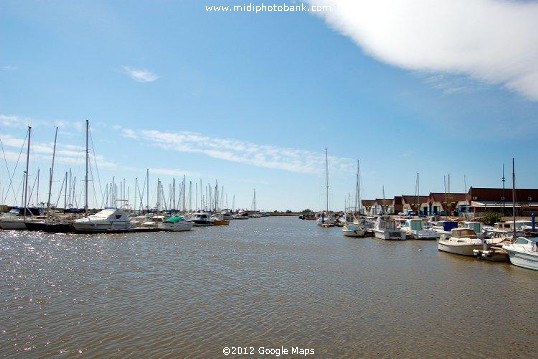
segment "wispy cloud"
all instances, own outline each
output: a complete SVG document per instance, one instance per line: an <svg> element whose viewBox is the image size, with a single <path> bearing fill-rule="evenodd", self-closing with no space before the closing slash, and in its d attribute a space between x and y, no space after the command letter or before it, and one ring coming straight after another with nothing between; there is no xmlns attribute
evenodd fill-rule
<svg viewBox="0 0 538 359"><path fill-rule="evenodd" d="M1 67L1 70L4 71L13 71L17 70L17 67L12 65L5 65Z"/></svg>
<svg viewBox="0 0 538 359"><path fill-rule="evenodd" d="M33 122L35 122L31 119L18 116L10 115L0 114L0 123L2 126L14 128L22 128L26 127L32 123Z"/></svg>
<svg viewBox="0 0 538 359"><path fill-rule="evenodd" d="M19 131L19 129L25 129L29 125L33 127L50 127L59 126L60 137L72 137L74 133L81 133L85 130L85 126L82 121L50 120L35 119L21 116L0 114L0 138L4 151L6 160L11 161L17 161L20 156L21 149L25 144L25 138L20 136L26 131ZM61 142L57 144L55 161L57 164L74 165L83 165L85 161L85 148L80 145L74 145ZM38 161L50 162L53 151L53 142L39 142L34 139L31 144L32 160ZM97 162L100 168L117 168L118 164L107 159L101 155L97 155L91 160ZM17 129L18 135L11 135L9 130ZM54 132L51 130L51 139Z"/></svg>
<svg viewBox="0 0 538 359"><path fill-rule="evenodd" d="M56 164L74 165L78 165L82 166L85 162L85 147L79 146L57 144L55 159ZM15 161L20 160L21 154L26 150L21 149L25 144L25 139L12 136L8 134L1 134L1 141L7 161ZM53 152L53 143L41 142L37 142L33 141L31 145L32 161L41 161L48 162L51 160ZM100 168L117 168L118 164L110 161L100 155L97 155L91 160L97 162Z"/></svg>
<svg viewBox="0 0 538 359"><path fill-rule="evenodd" d="M318 13L332 27L350 38L367 52L381 61L409 70L466 75L489 84L499 84L518 92L529 99L538 101L538 20L538 2L524 2L490 0L416 0L411 2L402 0L361 0L309 0L313 5L331 5L331 11ZM465 89L452 88L457 92Z"/></svg>
<svg viewBox="0 0 538 359"><path fill-rule="evenodd" d="M445 95L458 94L471 93L479 91L485 88L485 85L479 82L473 80L465 76L457 75L452 75L444 73L434 74L429 74L421 72L422 73L418 73L418 77L422 79L422 81L432 87L442 91Z"/></svg>
<svg viewBox="0 0 538 359"><path fill-rule="evenodd" d="M124 71L128 75L134 80L138 82L143 82L143 83L156 81L159 77L158 75L150 71L143 69L138 69L128 66L123 66Z"/></svg>
<svg viewBox="0 0 538 359"><path fill-rule="evenodd" d="M199 153L213 158L260 167L276 169L299 173L306 173L315 174L324 172L324 155L321 153L296 149L279 147L270 145L262 145L240 140L205 136L199 133L187 132L167 132L155 130L144 130L136 131L124 128L120 130L124 137L135 139L153 146L180 152L193 153ZM346 158L331 157L328 158L331 167L339 171L353 172L355 164L353 160Z"/></svg>

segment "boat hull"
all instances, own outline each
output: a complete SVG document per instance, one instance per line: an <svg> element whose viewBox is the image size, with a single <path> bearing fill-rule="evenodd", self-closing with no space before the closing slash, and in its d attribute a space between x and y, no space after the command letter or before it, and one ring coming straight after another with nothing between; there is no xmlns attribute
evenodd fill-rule
<svg viewBox="0 0 538 359"><path fill-rule="evenodd" d="M521 267L534 270L538 270L538 253L528 253L517 251L512 250L504 248L508 253L511 264Z"/></svg>
<svg viewBox="0 0 538 359"><path fill-rule="evenodd" d="M4 220L0 221L0 228L6 230L22 230L27 229L25 222L23 219L16 219L14 220Z"/></svg>
<svg viewBox="0 0 538 359"><path fill-rule="evenodd" d="M374 229L374 237L379 239L388 240L403 240L405 239L405 235L400 231L386 230L382 230Z"/></svg>
<svg viewBox="0 0 538 359"><path fill-rule="evenodd" d="M129 222L107 223L91 223L85 222L87 223L74 222L73 226L76 232L83 233L118 233L132 231L133 229Z"/></svg>
<svg viewBox="0 0 538 359"><path fill-rule="evenodd" d="M439 251L466 256L474 256L474 250L480 250L483 246L480 244L457 244L444 241L440 240L438 243L438 249Z"/></svg>
<svg viewBox="0 0 538 359"><path fill-rule="evenodd" d="M36 222L26 222L26 226L29 230L36 231L40 231L50 233L67 233L74 232L75 230L72 225L73 224L67 223L58 223Z"/></svg>
<svg viewBox="0 0 538 359"><path fill-rule="evenodd" d="M367 232L363 229L353 224L349 225L345 225L342 229L344 236L349 237L364 237L366 233Z"/></svg>
<svg viewBox="0 0 538 359"><path fill-rule="evenodd" d="M182 222L176 223L162 223L158 228L162 231L170 231L174 232L185 231L190 231L192 228L194 224L193 222L183 221Z"/></svg>
<svg viewBox="0 0 538 359"><path fill-rule="evenodd" d="M439 239L440 235L437 232L433 231L425 230L421 230L423 231L414 231L411 236L413 239L420 240L435 240Z"/></svg>

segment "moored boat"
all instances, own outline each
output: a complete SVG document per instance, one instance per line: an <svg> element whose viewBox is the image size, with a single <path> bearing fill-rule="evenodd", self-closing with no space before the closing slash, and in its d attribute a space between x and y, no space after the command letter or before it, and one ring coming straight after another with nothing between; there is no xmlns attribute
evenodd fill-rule
<svg viewBox="0 0 538 359"><path fill-rule="evenodd" d="M93 215L75 220L72 225L77 232L86 233L110 233L131 231L133 227L128 215L124 210L115 208L107 208Z"/></svg>
<svg viewBox="0 0 538 359"><path fill-rule="evenodd" d="M501 246L508 254L511 263L517 266L529 269L538 270L538 237L528 238L523 237L519 237L511 244Z"/></svg>
<svg viewBox="0 0 538 359"><path fill-rule="evenodd" d="M163 231L190 231L194 224L194 222L188 221L182 216L173 216L166 219L161 223L159 224L158 228Z"/></svg>
<svg viewBox="0 0 538 359"><path fill-rule="evenodd" d="M397 226L396 220L387 215L380 215L376 220L373 231L376 238L387 240L402 240L406 239L405 235Z"/></svg>
<svg viewBox="0 0 538 359"><path fill-rule="evenodd" d="M342 231L345 237L365 237L366 233L366 230L361 226L357 224L353 223L348 223L342 227Z"/></svg>
<svg viewBox="0 0 538 359"><path fill-rule="evenodd" d="M408 238L415 239L434 240L440 238L440 236L438 232L432 229L426 229L422 220L418 218L414 218L410 219L407 219L400 229L404 234Z"/></svg>
<svg viewBox="0 0 538 359"><path fill-rule="evenodd" d="M226 219L223 218L225 217L221 214L213 214L210 218L213 224L214 225L216 226L229 225L230 221Z"/></svg>
<svg viewBox="0 0 538 359"><path fill-rule="evenodd" d="M438 244L438 250L454 254L462 255L467 256L474 256L473 250L477 249L481 249L483 245L482 241L476 234L473 229L465 228L455 228L451 230L450 238L444 235L439 239Z"/></svg>
<svg viewBox="0 0 538 359"><path fill-rule="evenodd" d="M203 212L195 212L197 213L193 213L190 219L194 224L194 226L212 226L213 222L209 213Z"/></svg>

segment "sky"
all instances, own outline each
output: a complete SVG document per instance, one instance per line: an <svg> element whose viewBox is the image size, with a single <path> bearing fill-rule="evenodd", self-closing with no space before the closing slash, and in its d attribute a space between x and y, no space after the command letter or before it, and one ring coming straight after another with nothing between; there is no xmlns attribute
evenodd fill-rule
<svg viewBox="0 0 538 359"><path fill-rule="evenodd" d="M360 198L379 198L430 192L466 192L471 187L501 187L504 165L507 188L512 186L512 157L515 161L516 188L538 188L537 154L538 141L538 1L476 0L374 0L327 0L267 2L226 0L52 1L0 0L0 203L20 205L26 161L27 126L31 126L29 174L30 204L46 202L56 126L58 130L51 201L63 207L65 174L70 172L71 205L83 206L85 163L85 120L90 126L90 207L106 205L107 187L116 186L119 199L128 199L130 207L139 207L149 169L149 206L157 205L157 179L163 186L161 202L170 202L172 184L176 183L174 203L180 202L180 184L185 177L186 207L199 208L202 195L207 202L208 186L219 188L222 207L251 209L255 190L257 210L318 210L326 208L325 148L328 155L329 207L337 211L354 202L358 163L360 167Z"/></svg>

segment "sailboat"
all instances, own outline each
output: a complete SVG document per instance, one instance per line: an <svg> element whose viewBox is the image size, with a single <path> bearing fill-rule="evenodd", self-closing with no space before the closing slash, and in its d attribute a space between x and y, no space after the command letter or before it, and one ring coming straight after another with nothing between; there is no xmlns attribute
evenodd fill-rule
<svg viewBox="0 0 538 359"><path fill-rule="evenodd" d="M317 220L317 224L323 228L334 227L336 222L334 218L335 217L332 217L329 211L329 182L328 165L328 161L327 148L325 148L325 159L326 181L326 209L320 216Z"/></svg>
<svg viewBox="0 0 538 359"><path fill-rule="evenodd" d="M249 213L249 217L254 218L260 218L261 216L261 214L257 211L256 204L256 190L254 189L253 199L252 206L252 210L250 214Z"/></svg>
<svg viewBox="0 0 538 359"><path fill-rule="evenodd" d="M56 149L58 131L58 127L56 127L53 150L52 163L49 175L49 188L46 213L46 219L40 220L26 221L26 225L29 230L49 232L52 233L65 233L75 231L71 224L72 220L60 217L60 216L52 211L51 198L53 178Z"/></svg>
<svg viewBox="0 0 538 359"><path fill-rule="evenodd" d="M484 239L482 247L473 251L473 253L477 258L497 262L509 262L510 260L508 251L504 247L504 245L508 245L516 240L516 228L515 224L516 220L515 207L515 162L513 158L512 188L513 232L511 237L507 232L494 230L494 236L488 239ZM504 163L503 165L503 175L501 179L503 183L503 198L504 196L504 184L505 180L504 169ZM504 213L504 202L503 204L503 215Z"/></svg>
<svg viewBox="0 0 538 359"><path fill-rule="evenodd" d="M84 208L86 217L75 220L73 224L74 227L77 232L88 233L107 233L124 232L132 230L133 227L128 214L123 209L113 208L106 208L95 214L91 215L88 214L88 188L89 156L89 145L88 141L89 133L89 122L86 120L86 160L85 183L85 203Z"/></svg>
<svg viewBox="0 0 538 359"><path fill-rule="evenodd" d="M516 238L516 228L515 205L515 162L513 158L513 233L513 238L512 243L502 245L502 250L506 251L512 264L517 266L529 269L538 270L538 238L530 238L520 237Z"/></svg>
<svg viewBox="0 0 538 359"><path fill-rule="evenodd" d="M26 169L24 175L24 187L23 206L19 209L15 208L6 214L0 217L0 228L7 230L16 230L27 229L25 222L27 221L27 214L31 213L28 207L28 182L29 160L30 147L31 131L31 126L28 126L28 130L27 139L28 137L27 146Z"/></svg>
<svg viewBox="0 0 538 359"><path fill-rule="evenodd" d="M351 237L364 237L366 233L365 228L361 225L360 220L360 182L359 178L360 174L360 164L357 160L357 172L356 185L355 202L355 206L353 214L353 222L348 222L342 227L342 231L344 236ZM356 218L358 214L359 218ZM346 218L347 221L347 215Z"/></svg>

